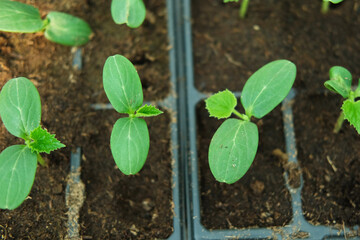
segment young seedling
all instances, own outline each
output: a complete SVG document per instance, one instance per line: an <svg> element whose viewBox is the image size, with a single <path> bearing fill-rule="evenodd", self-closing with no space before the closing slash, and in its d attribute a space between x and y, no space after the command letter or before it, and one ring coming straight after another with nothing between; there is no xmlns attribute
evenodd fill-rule
<svg viewBox="0 0 360 240"><path fill-rule="evenodd" d="M322 2L322 6L321 11L324 15L325 14L328 12L329 8L330 2L334 4L337 4L343 1L344 0L323 0Z"/></svg>
<svg viewBox="0 0 360 240"><path fill-rule="evenodd" d="M237 104L237 100L233 93L227 90L217 93L205 100L206 108L209 112L210 116L220 119L229 117L234 114L241 119L232 118L225 120L215 133L211 141L208 154L210 169L216 180L220 182L231 184L237 181L247 172L255 157L258 146L258 127L250 121L253 116L259 119L263 117L275 108L288 94L294 82L296 75L296 66L291 62L287 60L278 60L267 64L254 73L247 81L243 89L241 96L241 102L245 110L245 114L239 113L235 108Z"/></svg>
<svg viewBox="0 0 360 240"><path fill-rule="evenodd" d="M69 46L77 46L82 45L88 42L92 33L91 29L85 21L81 19L65 13L59 12L50 12L43 21L41 17L38 9L30 5L14 1L6 0L0 0L0 31L11 32L27 33L44 32L44 36L49 40L57 43Z"/></svg>
<svg viewBox="0 0 360 240"><path fill-rule="evenodd" d="M329 73L330 79L324 83L325 87L331 91L339 94L345 99L341 108L342 110L333 130L334 133L338 133L342 126L344 119L347 119L350 123L350 124L354 126L358 133L360 134L360 100L356 101L356 98L360 97L360 78L359 81L359 85L354 92L351 87L352 83L352 76L350 72L346 69L339 66L335 66L330 69Z"/></svg>
<svg viewBox="0 0 360 240"><path fill-rule="evenodd" d="M239 12L239 17L241 18L245 18L248 6L249 0L242 0L241 6ZM231 2L237 2L240 0L224 0L224 3Z"/></svg>
<svg viewBox="0 0 360 240"><path fill-rule="evenodd" d="M143 22L145 18L146 14L146 9L144 4L142 0L112 0L111 7L111 13L112 17L116 24L122 24L126 23L128 27L132 28L136 28L140 26Z"/></svg>
<svg viewBox="0 0 360 240"><path fill-rule="evenodd" d="M145 120L139 117L147 117L156 116L164 112L151 105L140 106L143 104L143 95L141 82L138 74L135 68L129 60L123 56L119 55L115 55L108 58L105 63L103 71L103 84L105 92L110 102L116 111L120 113L128 114L130 116L118 119L114 126L111 134L110 143L111 150L115 161L121 172L127 175L138 173L142 168L146 160L148 154L150 142L148 129Z"/></svg>
<svg viewBox="0 0 360 240"><path fill-rule="evenodd" d="M23 202L30 192L34 181L38 161L42 165L46 165L40 154L44 152L48 154L52 151L66 146L59 142L54 135L41 128L40 124L41 114L41 105L39 93L31 81L23 77L12 79L5 84L0 94L0 116L6 129L13 135L25 140L25 145L14 145L6 148L0 155L0 209L15 209Z"/></svg>

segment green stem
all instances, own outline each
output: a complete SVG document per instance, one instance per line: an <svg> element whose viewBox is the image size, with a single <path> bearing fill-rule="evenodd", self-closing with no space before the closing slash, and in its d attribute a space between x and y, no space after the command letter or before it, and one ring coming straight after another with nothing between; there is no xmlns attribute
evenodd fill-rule
<svg viewBox="0 0 360 240"><path fill-rule="evenodd" d="M323 0L322 5L321 11L324 15L325 14L328 12L329 8L329 4L331 3L327 0Z"/></svg>
<svg viewBox="0 0 360 240"><path fill-rule="evenodd" d="M239 113L238 111L234 109L233 111L233 115L234 114L240 118L245 121L250 121L250 119L247 115Z"/></svg>
<svg viewBox="0 0 360 240"><path fill-rule="evenodd" d="M249 0L242 0L242 2L239 13L240 18L243 18L241 19L245 18L246 13L247 11Z"/></svg>
<svg viewBox="0 0 360 240"><path fill-rule="evenodd" d="M333 130L334 133L338 133L340 130L344 121L344 113L342 110L341 113L337 120L337 121Z"/></svg>
<svg viewBox="0 0 360 240"><path fill-rule="evenodd" d="M37 156L37 160L41 166L44 166L42 167L46 166L46 162L44 160L39 153Z"/></svg>

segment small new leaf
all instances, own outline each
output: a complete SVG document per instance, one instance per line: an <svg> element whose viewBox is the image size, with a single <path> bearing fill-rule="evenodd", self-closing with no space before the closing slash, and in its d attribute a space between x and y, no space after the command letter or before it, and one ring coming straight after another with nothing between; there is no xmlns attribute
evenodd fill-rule
<svg viewBox="0 0 360 240"><path fill-rule="evenodd" d="M136 112L135 117L147 117L156 116L162 114L163 112L155 107L155 106L145 104L145 105L139 108Z"/></svg>
<svg viewBox="0 0 360 240"><path fill-rule="evenodd" d="M329 90L339 94L345 98L348 98L351 91L352 76L350 72L346 69L342 67L338 66L335 66L331 68L329 72L330 80L329 80L324 83L325 87L329 89Z"/></svg>
<svg viewBox="0 0 360 240"><path fill-rule="evenodd" d="M40 125L30 133L30 137L31 139L28 145L32 152L40 153L44 152L48 154L52 151L65 147L65 145L63 144L55 138L55 134L50 134L46 129L42 129Z"/></svg>
<svg viewBox="0 0 360 240"><path fill-rule="evenodd" d="M207 99L205 101L206 105L206 109L209 111L210 117L215 117L219 119L226 118L230 117L234 109L237 104L237 100L233 93L227 89L225 90L217 93L211 96Z"/></svg>
<svg viewBox="0 0 360 240"><path fill-rule="evenodd" d="M360 134L360 101L355 102L349 99L343 102L342 109L344 114L344 118L348 120L349 121L351 125L353 125L359 134Z"/></svg>

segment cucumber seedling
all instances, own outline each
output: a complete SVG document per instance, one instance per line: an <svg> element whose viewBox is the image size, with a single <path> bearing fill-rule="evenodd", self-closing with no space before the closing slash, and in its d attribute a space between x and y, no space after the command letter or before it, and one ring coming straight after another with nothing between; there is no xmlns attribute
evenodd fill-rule
<svg viewBox="0 0 360 240"><path fill-rule="evenodd" d="M324 15L325 14L329 11L329 7L330 3L337 4L343 1L344 0L322 0L322 4L321 11Z"/></svg>
<svg viewBox="0 0 360 240"><path fill-rule="evenodd" d="M220 119L227 118L216 131L210 143L208 157L210 169L216 180L220 182L231 184L237 181L247 172L255 157L258 146L258 127L250 121L253 116L259 119L263 117L275 108L288 94L294 82L296 75L296 66L291 62L287 60L277 60L267 64L255 72L247 81L241 94L241 102L245 110L245 114L239 113L235 108L237 104L237 99L231 91L227 90L214 94L205 100L206 108L209 112L210 116ZM240 118L229 118L233 114Z"/></svg>
<svg viewBox="0 0 360 240"><path fill-rule="evenodd" d="M0 116L5 127L11 134L25 140L25 145L14 145L6 148L0 155L0 209L15 209L24 201L30 192L34 181L38 162L45 166L45 162L39 153L49 153L65 146L56 139L55 135L51 134L40 126L41 114L41 103L39 94L36 88L31 81L23 77L12 79L5 84L0 93Z"/></svg>
<svg viewBox="0 0 360 240"><path fill-rule="evenodd" d="M345 99L342 105L340 114L333 130L334 133L338 133L340 130L345 119L349 121L350 124L354 126L358 133L360 134L360 100L356 100L356 98L360 97L360 84L357 86L356 90L353 91L351 87L352 83L352 76L350 72L346 68L339 66L335 66L330 69L329 74L330 79L324 83L325 87L331 91L339 94ZM358 82L360 83L360 78Z"/></svg>
<svg viewBox="0 0 360 240"><path fill-rule="evenodd" d="M63 45L72 46L77 46L82 45L88 42L92 34L92 31L90 27L84 20L62 12L49 12L44 20L41 18L39 10L33 6L14 1L6 0L0 0L0 31L24 33L29 33L44 32L44 36L49 40Z"/></svg>
<svg viewBox="0 0 360 240"><path fill-rule="evenodd" d="M119 55L109 56L105 63L103 71L103 84L105 92L110 102L116 111L124 114L128 114L128 117L124 117L117 120L113 128L110 139L110 147L114 159L121 172L127 175L138 173L142 169L147 157L150 145L148 128L145 120L139 117L147 117L156 116L164 112L151 105L146 105L142 106L143 102L143 94L141 82L138 74L132 63L126 57Z"/></svg>
<svg viewBox="0 0 360 240"><path fill-rule="evenodd" d="M239 17L241 18L245 18L248 7L249 0L242 0L242 1L239 12ZM224 3L231 2L237 2L240 0L224 0Z"/></svg>
<svg viewBox="0 0 360 240"><path fill-rule="evenodd" d="M116 24L127 24L128 27L132 28L136 28L140 26L143 22L145 18L146 14L146 9L145 5L142 0L112 0L111 7L111 14L113 19Z"/></svg>

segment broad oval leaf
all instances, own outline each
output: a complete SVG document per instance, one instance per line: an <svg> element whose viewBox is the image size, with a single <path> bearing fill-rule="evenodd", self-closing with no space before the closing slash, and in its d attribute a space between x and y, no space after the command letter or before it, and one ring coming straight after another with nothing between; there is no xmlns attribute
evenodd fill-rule
<svg viewBox="0 0 360 240"><path fill-rule="evenodd" d="M146 14L146 8L142 0L112 0L111 7L111 14L114 21L118 24L122 24L126 23L130 28L136 28L140 26L143 22L145 18Z"/></svg>
<svg viewBox="0 0 360 240"><path fill-rule="evenodd" d="M0 2L0 31L15 32L31 33L40 31L43 27L43 20L42 20L38 9L30 5L14 1L2 0Z"/></svg>
<svg viewBox="0 0 360 240"><path fill-rule="evenodd" d="M92 31L88 23L81 19L72 15L60 12L51 12L46 16L49 22L45 30L45 34L44 34L47 39L56 43L62 44L68 46L78 46L87 43L90 39Z"/></svg>
<svg viewBox="0 0 360 240"><path fill-rule="evenodd" d="M230 117L235 108L237 104L237 100L233 93L227 89L225 90L217 93L211 96L207 99L205 101L206 105L206 109L209 111L210 117L215 117L219 119L223 118L227 118Z"/></svg>
<svg viewBox="0 0 360 240"><path fill-rule="evenodd" d="M340 66L335 66L330 69L329 74L330 80L329 80L324 83L325 87L331 91L332 91L339 94L344 98L348 98L351 91L352 77L351 73L346 69Z"/></svg>
<svg viewBox="0 0 360 240"><path fill-rule="evenodd" d="M258 130L256 125L252 122L233 119L227 119L218 129L212 139L209 148L209 163L210 169L216 180L220 182L224 182L230 184L239 180L247 172L255 157L258 145Z"/></svg>
<svg viewBox="0 0 360 240"><path fill-rule="evenodd" d="M31 134L29 133L39 126L41 117L41 105L39 93L33 83L25 77L20 77L9 80L4 86L0 93L0 116L5 126L10 133L15 136L20 137L24 139Z"/></svg>
<svg viewBox="0 0 360 240"><path fill-rule="evenodd" d="M37 165L37 154L31 152L31 150L24 145L16 145L6 148L0 155L0 209L9 209L11 210L17 208L26 198L30 192L34 181Z"/></svg>
<svg viewBox="0 0 360 240"><path fill-rule="evenodd" d="M142 105L143 101L143 95L141 83L139 76L134 66L128 59L123 56L119 55L109 56L105 63L103 71L103 84L105 92L110 102L117 112L121 113L125 113L132 114Z"/></svg>
<svg viewBox="0 0 360 240"><path fill-rule="evenodd" d="M241 97L241 102L245 109L246 113L249 117L254 116L257 118L261 118L267 114L277 106L288 94L294 82L296 75L296 66L291 62L287 60L277 60L267 64L255 72L247 81L244 87Z"/></svg>
<svg viewBox="0 0 360 240"><path fill-rule="evenodd" d="M358 133L359 135L360 133L360 100L355 102L349 99L345 101L344 102L341 108L342 108L344 114L344 118L348 120L350 123L350 124L354 126Z"/></svg>
<svg viewBox="0 0 360 240"><path fill-rule="evenodd" d="M148 154L150 142L149 141L149 134L148 129L146 123L144 119L136 118L119 118L113 128L111 135L110 143L112 154L116 163L120 170L122 172L127 175L134 174L140 171L144 164L146 160Z"/></svg>

